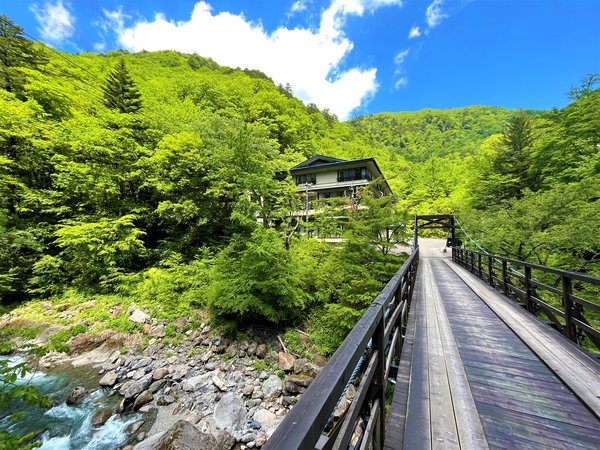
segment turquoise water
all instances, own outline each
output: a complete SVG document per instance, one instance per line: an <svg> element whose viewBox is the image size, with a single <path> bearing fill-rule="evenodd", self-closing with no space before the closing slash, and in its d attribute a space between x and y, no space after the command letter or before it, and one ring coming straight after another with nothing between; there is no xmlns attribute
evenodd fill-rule
<svg viewBox="0 0 600 450"><path fill-rule="evenodd" d="M53 400L53 405L50 409L27 408L25 418L15 424L11 424L1 411L0 414L0 429L22 434L33 431L41 433L42 450L74 450L78 449L95 450L114 450L127 442L126 430L129 425L141 419L143 414L114 415L102 426L93 428L91 421L95 412L104 407L114 407L119 398L107 396L108 391L98 388L98 377L95 372L83 369L75 369L69 366L62 366L46 373L37 371L19 379L18 383L37 386L42 393L50 395ZM85 386L90 393L81 405L67 406L65 401L72 389L77 386ZM22 359L11 357L11 363L21 362Z"/></svg>

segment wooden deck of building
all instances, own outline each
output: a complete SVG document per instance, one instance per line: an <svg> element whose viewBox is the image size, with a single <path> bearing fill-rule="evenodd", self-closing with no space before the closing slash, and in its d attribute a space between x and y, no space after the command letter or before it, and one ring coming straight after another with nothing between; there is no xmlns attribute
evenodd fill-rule
<svg viewBox="0 0 600 450"><path fill-rule="evenodd" d="M420 261L413 300L409 315L391 410L385 429L384 445L387 450L400 449L462 448L471 449L502 448L542 448L547 449L600 448L600 365L569 340L502 296L466 270L446 258L423 256Z"/></svg>

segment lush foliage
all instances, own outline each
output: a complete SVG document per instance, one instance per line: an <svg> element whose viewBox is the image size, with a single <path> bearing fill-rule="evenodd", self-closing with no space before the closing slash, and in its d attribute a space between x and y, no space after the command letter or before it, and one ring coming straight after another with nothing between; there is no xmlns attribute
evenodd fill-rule
<svg viewBox="0 0 600 450"><path fill-rule="evenodd" d="M401 262L389 250L407 237L405 223L413 213L457 213L465 227L489 250L575 270L597 273L600 245L593 224L598 223L599 92L593 88L598 77L591 76L570 92L574 102L563 110L518 112L479 106L441 111L378 114L343 123L314 105L303 105L286 86L276 86L261 72L221 67L210 59L168 51L155 52L64 55L25 39L20 29L3 19L0 33L0 299L4 305L27 301L30 317L68 325L59 315L48 315L38 304L43 299L73 308L74 321L125 331L139 331L139 326L108 312L134 303L168 324L179 316L198 318L197 310L209 310L220 319L290 323L312 315L313 341L324 352L331 352ZM375 157L396 196L380 199L365 189L358 204L348 205L339 200L323 206L323 213L302 225L290 212L299 209L296 187L289 178L281 182L276 175L316 153L351 159ZM327 245L297 232L303 229L323 235L343 235L343 244ZM96 307L83 308L92 298Z"/></svg>
<svg viewBox="0 0 600 450"><path fill-rule="evenodd" d="M214 317L231 324L236 322L299 323L315 308L324 311L334 338L321 347L329 353L395 270L399 261L388 252L392 246L404 239L404 216L396 197L381 201L365 192L362 209L332 204L347 220L347 244L335 247L307 238L298 231L306 227L290 213L299 209L297 189L291 179L281 180L278 174L317 152L349 158L376 156L386 174L396 172L407 163L392 150L370 146L367 137L314 105L305 106L294 97L289 87L277 86L263 73L225 68L198 55L184 55L173 52L64 55L23 38L21 29L4 20L0 38L8 56L1 59L5 83L0 90L0 292L2 303L25 302L23 313L32 321L53 321L64 326L80 322L96 330L106 327L129 332L142 330L140 326L111 311L128 309L133 303L165 323L167 335L174 335L173 320L181 316L201 320L199 310L210 310ZM49 298L55 311L69 306L70 321L40 305ZM339 224L324 215L329 228L339 228ZM344 314L344 326L338 326L338 315Z"/></svg>

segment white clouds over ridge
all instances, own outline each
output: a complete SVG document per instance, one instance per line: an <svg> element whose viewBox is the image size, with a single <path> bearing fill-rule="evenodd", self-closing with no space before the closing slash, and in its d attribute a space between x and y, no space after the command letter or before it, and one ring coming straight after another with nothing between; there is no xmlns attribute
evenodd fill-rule
<svg viewBox="0 0 600 450"><path fill-rule="evenodd" d="M402 4L401 0L334 0L322 14L319 28L315 30L300 28L289 29L281 27L268 34L260 24L252 23L242 16L224 12L213 14L210 5L203 1L196 2L189 21L172 22L159 13L151 21L141 21L116 31L121 44L132 51L170 49L210 57L222 65L262 70L277 83L291 85L296 95L307 103L312 102L323 108L327 108L342 119L347 119L352 111L369 100L377 91L376 68L352 68L340 72L340 64L353 47L353 43L343 34L344 17L348 15L362 16L366 12L372 12L383 6Z"/></svg>
<svg viewBox="0 0 600 450"><path fill-rule="evenodd" d="M63 5L62 0L57 0L54 4L50 2L45 2L41 8L35 3L30 6L30 9L33 13L40 27L38 29L43 39L50 43L59 44L73 36L74 30L75 18L67 8Z"/></svg>

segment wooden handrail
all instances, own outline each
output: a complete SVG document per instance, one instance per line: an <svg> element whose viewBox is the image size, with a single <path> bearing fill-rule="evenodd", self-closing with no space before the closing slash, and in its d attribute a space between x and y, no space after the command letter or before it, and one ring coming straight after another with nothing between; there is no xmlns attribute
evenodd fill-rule
<svg viewBox="0 0 600 450"><path fill-rule="evenodd" d="M585 336L600 351L600 331L592 326L584 317L586 309L597 312L600 310L600 305L577 296L573 294L573 280L595 286L600 286L600 278L593 277L586 274L553 268L505 257L458 247L452 247L452 259L475 275L487 282L493 287L501 291L507 296L521 300L528 311L536 315L540 311L545 313L559 331L577 344L582 346ZM560 288L556 288L534 279L532 275L532 270L560 276ZM545 302L537 292L538 289L560 297L562 310ZM483 266L473 267L473 261L476 254L479 261L484 257L488 259L487 269ZM509 263L524 268L524 274L520 274L509 267ZM501 269L494 265L493 261L501 263Z"/></svg>
<svg viewBox="0 0 600 450"><path fill-rule="evenodd" d="M363 446L372 442L372 448L381 449L383 445L383 435L385 392L387 372L393 358L400 354L419 258L418 245L409 257L376 298L319 374L275 431L263 448L267 450L330 448L346 448L358 421L363 420L367 431L363 436ZM341 426L328 429L339 401L352 377L357 371L361 380L355 397ZM361 367L356 367L363 356ZM387 348L392 345L397 347L393 350Z"/></svg>

